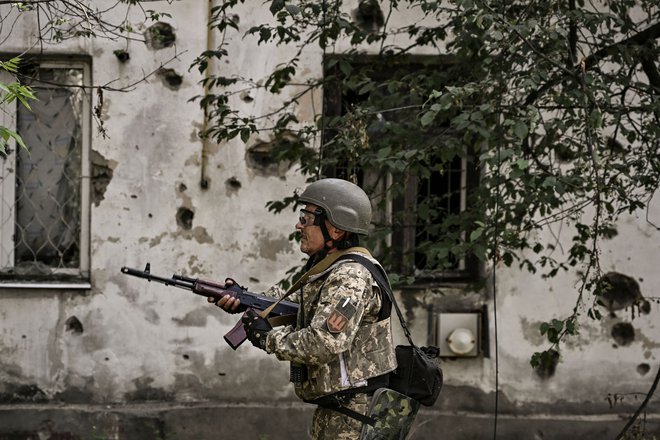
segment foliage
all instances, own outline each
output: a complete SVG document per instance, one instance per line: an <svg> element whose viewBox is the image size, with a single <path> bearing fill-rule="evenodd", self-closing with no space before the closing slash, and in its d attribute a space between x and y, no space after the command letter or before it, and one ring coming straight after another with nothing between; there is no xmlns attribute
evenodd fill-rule
<svg viewBox="0 0 660 440"><path fill-rule="evenodd" d="M32 90L29 86L22 85L17 82L6 84L0 81L0 110L5 111L5 107L11 104L17 100L30 111L29 100L36 99ZM21 147L27 149L27 147L19 134L7 127L0 125L0 155L6 154L6 147L11 138ZM0 61L0 71L5 71L14 74L17 72L20 61L20 57L15 57L5 62Z"/></svg>
<svg viewBox="0 0 660 440"><path fill-rule="evenodd" d="M142 35L136 30L140 28L128 20L132 9L138 8L145 20L157 21L162 17L169 17L169 14L143 8L143 0L121 0L105 5L99 2L80 0L54 0L52 1L37 1L11 2L11 7L19 14L7 14L2 18L2 22L20 18L22 14L33 14L39 22L39 44L50 43L58 43L69 39L81 37L86 38L95 37L113 40L123 39L128 40L140 40ZM118 9L123 9L123 19L119 21L109 17Z"/></svg>
<svg viewBox="0 0 660 440"><path fill-rule="evenodd" d="M660 78L657 65L660 10L654 1L616 0L597 5L579 0L551 2L460 0L437 2L422 0L382 2L384 12L376 2L362 1L351 16L341 2L271 0L268 4L273 20L241 30L234 13L244 2L232 0L214 8L211 26L223 36L217 48L203 53L193 64L204 72L212 62L231 59L231 37L263 45L295 47L292 57L259 80L232 75L209 75L204 84L209 92L199 100L212 122L206 134L222 142L238 136L245 141L255 132L295 133L301 142L286 150L287 159L297 158L307 175L338 175L356 180L398 207L390 218L383 218L372 235L382 243L389 232L422 231L413 250L383 244L379 249L398 279L419 278L454 267L457 261L470 257L521 267L547 278L574 269L581 279L575 306L568 317L541 324L551 346L547 352L535 354L531 361L536 366L568 335L576 334L580 315L599 318L598 296L602 291L599 261L600 242L615 235L619 216L643 211L656 190L660 176L659 136L660 132ZM472 189L462 211L447 210L447 197L421 197L405 204L406 181L426 182L445 175L458 157L480 172L479 184ZM258 116L241 111L235 97L247 88L279 96L281 107ZM294 116L301 99L320 87L340 100L326 104L311 124ZM309 51L324 52L324 77L302 80L301 61ZM419 20L392 25L397 12L417 10ZM339 54L332 53L337 42L349 43L350 49ZM417 49L433 56L411 57ZM281 211L286 204L279 202L270 205ZM308 151L320 139L320 149ZM552 231L550 241L541 231Z"/></svg>
<svg viewBox="0 0 660 440"><path fill-rule="evenodd" d="M120 0L107 5L87 0L58 0L48 1L35 0L20 2L0 2L0 44L6 42L19 20L34 20L39 26L32 39L38 42L38 51L44 53L44 45L57 44L69 39L80 38L96 38L124 42L126 47L113 52L121 62L125 62L130 58L127 48L130 41L145 42L145 36L140 33L141 25L136 25L129 21L129 17L141 19L145 22L156 22L171 14L144 8L141 0ZM34 78L26 77L22 64L29 64L33 53L25 54L0 63L0 69L10 73L15 79L9 84L0 83L0 90L3 94L0 104L0 109L6 112L7 106L17 99L29 109L28 100L36 99L31 88L22 84ZM103 105L103 91L128 91L158 70L158 68L142 78L124 87L115 87L110 85L113 81L101 86L90 86L97 89L97 104L93 109L100 133L105 137L106 130L100 117ZM0 126L0 154L4 154L6 145L13 138L20 147L27 148L22 139L17 133L6 127ZM137 8L138 14L131 13ZM158 67L169 63L171 59ZM58 86L67 87L66 83Z"/></svg>

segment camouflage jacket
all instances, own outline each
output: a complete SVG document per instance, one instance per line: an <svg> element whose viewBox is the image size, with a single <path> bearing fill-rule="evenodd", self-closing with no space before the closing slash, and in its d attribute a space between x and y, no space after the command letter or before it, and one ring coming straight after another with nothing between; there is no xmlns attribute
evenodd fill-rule
<svg viewBox="0 0 660 440"><path fill-rule="evenodd" d="M310 400L344 390L364 386L369 379L394 370L396 366L390 319L377 321L382 301L380 292L370 272L361 264L347 260L341 260L324 271L310 278L300 288L293 300L300 304L296 326L279 327L269 333L266 343L266 352L275 354L278 359L308 366L308 380L294 385L296 393L301 399Z"/></svg>

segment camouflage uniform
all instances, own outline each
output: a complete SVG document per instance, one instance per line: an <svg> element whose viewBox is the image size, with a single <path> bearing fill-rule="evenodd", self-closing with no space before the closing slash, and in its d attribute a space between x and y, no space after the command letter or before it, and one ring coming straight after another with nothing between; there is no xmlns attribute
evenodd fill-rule
<svg viewBox="0 0 660 440"><path fill-rule="evenodd" d="M311 437L315 440L354 440L358 439L363 428L363 423L357 420L330 409L321 407L317 407L312 420L312 428ZM344 406L361 414L366 414L371 396L363 393L359 393L350 398L342 402Z"/></svg>
<svg viewBox="0 0 660 440"><path fill-rule="evenodd" d="M359 263L343 260L332 265L326 270L309 278L292 299L300 304L296 326L279 327L270 332L266 340L265 350L276 355L278 359L290 361L295 364L307 365L308 380L295 384L296 395L305 400L311 400L341 391L366 385L368 380L396 369L396 361L389 318L377 321L381 305L381 295L369 271ZM314 439L357 439L362 427L361 422L331 410L319 407L314 415L312 431ZM345 401L345 405L364 415L368 404L367 395L359 394Z"/></svg>

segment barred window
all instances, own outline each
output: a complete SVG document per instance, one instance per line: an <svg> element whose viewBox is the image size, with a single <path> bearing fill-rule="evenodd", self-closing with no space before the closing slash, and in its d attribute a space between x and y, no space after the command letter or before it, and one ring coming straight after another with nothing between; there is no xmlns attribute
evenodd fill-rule
<svg viewBox="0 0 660 440"><path fill-rule="evenodd" d="M471 281L479 276L479 261L475 258L459 258L450 252L441 253L433 245L448 233L447 226L442 224L445 219L466 209L468 195L478 184L478 171L468 151L463 149L461 154L447 153L456 149L461 134L452 132L449 119L430 128L421 130L418 120L419 109L428 97L422 90L439 89L452 81L464 66L434 58L422 57L411 57L399 63L383 58L368 56L353 57L339 56L326 60L326 85L324 89L324 112L330 122L334 117L347 115L356 108L361 109L363 116L356 126L362 125L368 139L368 152L393 145L400 149L424 149L431 152L415 167L404 167L400 170L384 173L379 166L352 161L350 152L333 150L337 144L333 140L352 120L340 127L330 127L324 131L324 166L322 171L325 176L354 179L371 194L375 206L374 223L389 233L373 245L379 247L379 258L391 270L403 275L414 275L420 284ZM343 71L352 71L352 77L347 80ZM367 78L375 85L367 85ZM416 89L415 83L423 86Z"/></svg>
<svg viewBox="0 0 660 440"><path fill-rule="evenodd" d="M86 63L75 61L60 62L32 61L22 66L19 76L21 82L32 87L38 100L30 101L31 111L18 103L3 115L2 123L19 133L30 150L19 149L13 144L0 161L0 287L49 287L54 283L70 287L87 287L89 276L89 179L88 164L90 117L89 92L83 87L89 83L89 67ZM5 75L3 82L12 79Z"/></svg>

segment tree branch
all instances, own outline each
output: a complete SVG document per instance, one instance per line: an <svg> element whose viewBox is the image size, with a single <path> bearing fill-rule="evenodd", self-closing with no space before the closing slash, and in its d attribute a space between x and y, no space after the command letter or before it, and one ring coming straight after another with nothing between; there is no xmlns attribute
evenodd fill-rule
<svg viewBox="0 0 660 440"><path fill-rule="evenodd" d="M613 50L622 47L642 45L647 42L660 38L660 23L658 23L630 37L613 44L600 49L585 58L573 66L572 71L577 73L581 70L583 65L585 70L596 65L599 62L611 54ZM559 74L547 82L541 87L527 97L524 102L524 105L529 105L536 101L539 96L559 83L567 75L563 74Z"/></svg>
<svg viewBox="0 0 660 440"><path fill-rule="evenodd" d="M660 381L660 368L659 368L653 383L647 394L645 399L638 409L630 419L616 438L616 440L621 440L634 423L643 410L645 409L650 399L653 395Z"/></svg>

